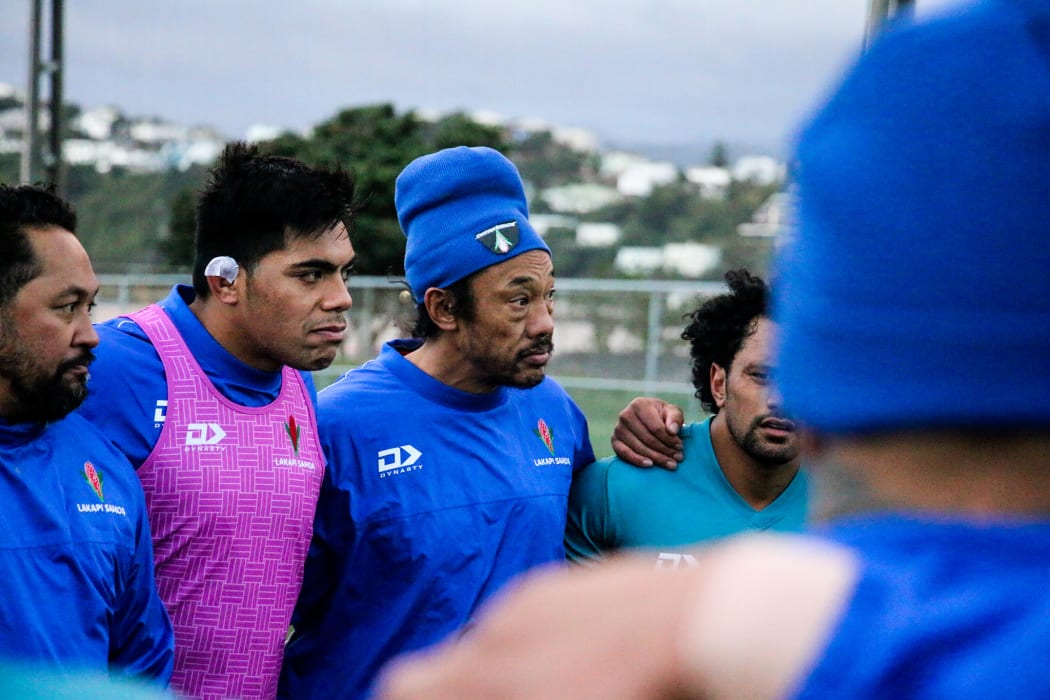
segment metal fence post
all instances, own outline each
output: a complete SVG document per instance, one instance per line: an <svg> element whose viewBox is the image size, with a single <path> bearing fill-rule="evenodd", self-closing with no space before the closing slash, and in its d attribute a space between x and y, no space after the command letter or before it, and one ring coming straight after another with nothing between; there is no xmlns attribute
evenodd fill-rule
<svg viewBox="0 0 1050 700"><path fill-rule="evenodd" d="M664 303L664 293L653 290L648 293L648 310L646 340L645 372L643 379L647 394L654 393L656 380L658 379L659 357L662 347L662 326L661 319Z"/></svg>
<svg viewBox="0 0 1050 700"><path fill-rule="evenodd" d="M376 298L375 288L371 286L360 288L355 288L354 292L362 294L363 308L358 307L361 313L357 330L358 342L357 355L364 357L369 357L376 351L372 346L372 331Z"/></svg>

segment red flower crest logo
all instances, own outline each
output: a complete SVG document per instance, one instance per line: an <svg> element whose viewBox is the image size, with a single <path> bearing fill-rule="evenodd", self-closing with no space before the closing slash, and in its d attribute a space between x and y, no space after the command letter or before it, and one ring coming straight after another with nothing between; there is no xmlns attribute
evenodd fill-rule
<svg viewBox="0 0 1050 700"><path fill-rule="evenodd" d="M289 416L288 420L285 424L286 431L291 440L295 454L298 456L299 450L299 440L301 433L300 429L298 427L294 416Z"/></svg>
<svg viewBox="0 0 1050 700"><path fill-rule="evenodd" d="M553 457L554 454L553 432L542 418L538 420L537 427L533 432L541 439Z"/></svg>
<svg viewBox="0 0 1050 700"><path fill-rule="evenodd" d="M97 471L90 461L84 462L84 469L82 475L85 480L89 485L100 500L104 502L103 489L103 476L101 472Z"/></svg>

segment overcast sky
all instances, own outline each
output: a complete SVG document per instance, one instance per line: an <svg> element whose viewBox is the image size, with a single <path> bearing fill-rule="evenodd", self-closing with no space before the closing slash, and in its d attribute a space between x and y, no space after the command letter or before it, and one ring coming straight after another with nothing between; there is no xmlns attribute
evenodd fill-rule
<svg viewBox="0 0 1050 700"><path fill-rule="evenodd" d="M390 101L400 109L489 110L509 117L537 118L556 125L588 128L607 145L640 142L667 143L724 141L780 149L819 95L858 53L870 0L176 0L76 0L66 3L66 98L87 108L114 103L131 116L159 116L179 123L212 125L231 138L241 138L252 123L302 129L328 118L343 107ZM0 80L25 88L30 0L5 0L0 31ZM936 10L955 0L916 0L920 13Z"/></svg>

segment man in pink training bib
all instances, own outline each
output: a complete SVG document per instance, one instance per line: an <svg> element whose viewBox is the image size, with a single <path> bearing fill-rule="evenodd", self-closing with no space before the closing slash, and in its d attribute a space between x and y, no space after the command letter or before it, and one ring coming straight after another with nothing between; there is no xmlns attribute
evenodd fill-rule
<svg viewBox="0 0 1050 700"><path fill-rule="evenodd" d="M193 287L178 285L158 304L98 326L101 342L83 415L107 433L136 467L146 495L154 541L157 584L175 628L175 667L171 685L182 696L197 698L273 698L285 639L300 584L325 462L318 441L314 408L316 395L309 373L332 363L346 328L344 313L352 305L345 282L355 256L347 231L353 211L354 183L345 173L312 169L295 160L261 155L255 148L234 143L227 148L199 199Z"/></svg>

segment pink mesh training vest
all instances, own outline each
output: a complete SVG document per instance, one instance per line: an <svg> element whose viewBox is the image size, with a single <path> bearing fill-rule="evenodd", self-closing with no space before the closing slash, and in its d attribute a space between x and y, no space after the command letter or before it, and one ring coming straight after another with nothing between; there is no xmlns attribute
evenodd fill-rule
<svg viewBox="0 0 1050 700"><path fill-rule="evenodd" d="M206 377L167 315L155 304L131 315L151 340L161 358L167 378L168 404L164 425L154 449L138 471L145 492L153 538L157 585L175 628L175 666L171 687L182 696L194 698L275 698L287 629L300 587L323 470L323 456L316 433L316 420L309 394L298 372L285 366L279 395L273 403L257 408L240 406L224 398Z"/></svg>

